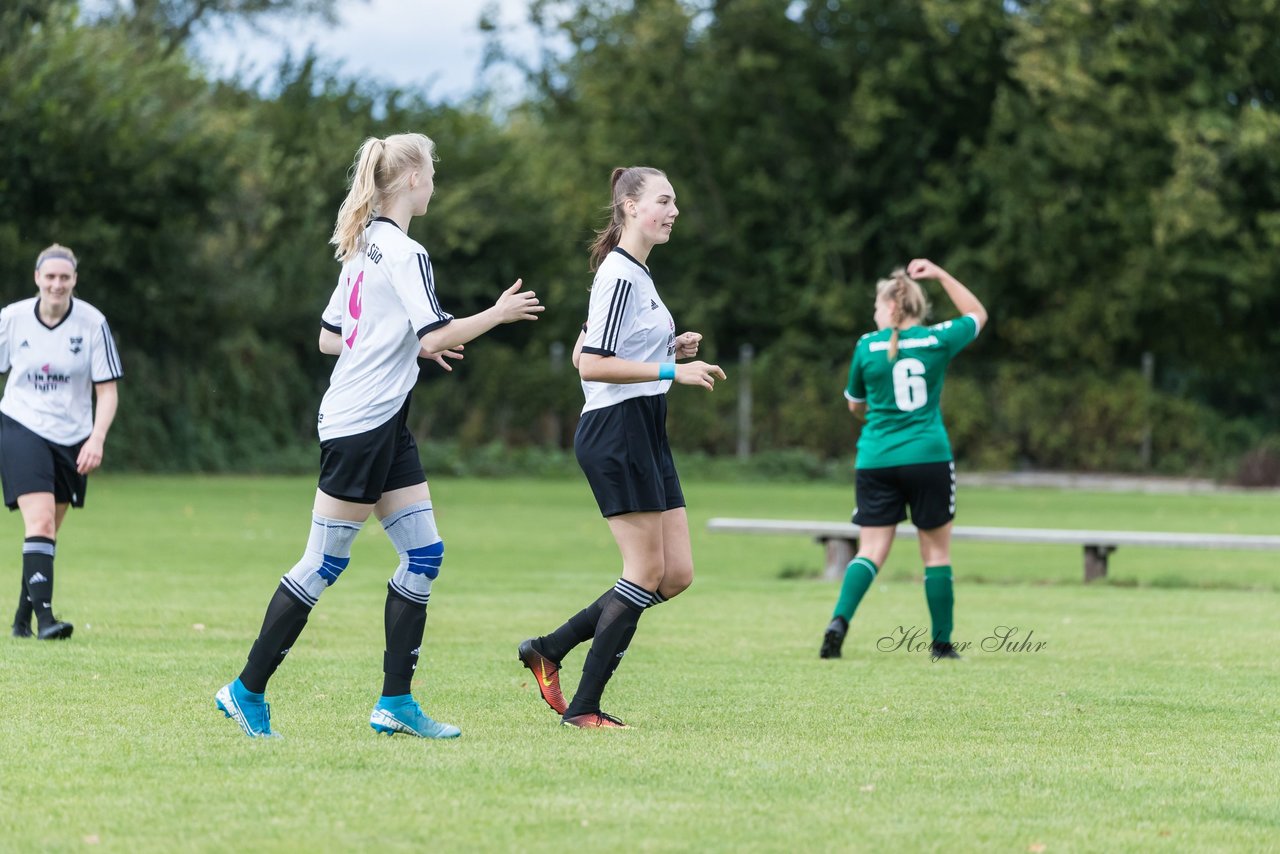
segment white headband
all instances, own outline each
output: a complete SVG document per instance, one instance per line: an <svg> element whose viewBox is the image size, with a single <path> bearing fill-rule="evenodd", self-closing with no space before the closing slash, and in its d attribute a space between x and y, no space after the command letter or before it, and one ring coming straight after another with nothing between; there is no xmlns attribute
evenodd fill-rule
<svg viewBox="0 0 1280 854"><path fill-rule="evenodd" d="M73 266L74 271L77 266L76 258L67 251L60 249L54 249L41 254L38 259L35 268L37 272L43 264L49 260L60 259L69 261Z"/></svg>

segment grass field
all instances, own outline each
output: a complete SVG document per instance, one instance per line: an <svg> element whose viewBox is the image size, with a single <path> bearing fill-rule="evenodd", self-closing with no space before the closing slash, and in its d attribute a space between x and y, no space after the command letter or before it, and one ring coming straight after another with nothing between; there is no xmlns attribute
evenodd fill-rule
<svg viewBox="0 0 1280 854"><path fill-rule="evenodd" d="M324 598L268 694L281 740L253 742L214 710L212 694L238 672L280 574L296 561L306 533L313 479L139 478L95 477L87 510L73 512L58 546L57 611L77 626L69 643L0 640L0 846L1 850L882 851L1276 850L1280 836L1280 677L1280 556L1263 553L1121 549L1111 558L1111 585L1082 586L1079 548L957 544L957 640L974 643L963 662L932 664L925 654L877 650L878 639L928 622L914 542L901 542L855 618L842 661L819 661L816 652L837 588L817 578L821 549L807 540L705 533L710 515L846 519L852 490L829 485L687 483L699 576L687 595L647 613L604 706L634 725L628 731L576 731L559 727L514 657L518 641L550 629L610 585L620 570L612 542L582 481L436 481L432 487L449 554L434 593L416 691L434 717L460 725L463 738L445 744L375 737L366 722L380 685L382 599L395 554L376 525L357 541L351 568ZM1280 497L1273 493L1175 496L968 488L961 493L962 523L1280 534ZM0 529L0 554L11 555L0 591L16 602L21 526L16 514ZM979 648L998 626L1015 626L1044 648L1019 652ZM570 688L582 663L580 651L565 666Z"/></svg>

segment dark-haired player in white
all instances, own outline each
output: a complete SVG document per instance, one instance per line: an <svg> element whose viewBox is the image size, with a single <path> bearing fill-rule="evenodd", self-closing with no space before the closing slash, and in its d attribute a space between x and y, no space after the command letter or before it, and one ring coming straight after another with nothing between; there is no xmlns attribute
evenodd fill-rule
<svg viewBox="0 0 1280 854"><path fill-rule="evenodd" d="M717 366L698 361L676 365L675 359L695 356L702 336L692 331L676 336L674 320L656 290L646 262L653 246L668 242L678 213L673 188L663 172L647 167L616 168L611 176L612 208L610 224L599 233L592 249L593 280L587 324L574 352L586 399L575 437L575 453L623 557L622 577L599 598L548 635L523 641L518 648L519 660L535 674L543 699L560 715L563 725L612 729L626 725L600 708L602 692L628 647L643 609L677 595L692 583L693 565L685 503L666 434L666 393L673 382L710 389L726 374ZM560 663L571 648L593 638L575 696L566 704L559 683Z"/></svg>
<svg viewBox="0 0 1280 854"><path fill-rule="evenodd" d="M87 475L101 465L105 440L117 410L117 381L122 374L119 356L105 316L91 305L73 297L77 280L77 258L69 248L55 244L38 254L34 278L40 294L0 309L0 372L10 373L0 405L0 472L6 506L21 511L25 532L22 566L22 587L12 629L14 637L32 637L32 613L38 622L34 635L41 640L70 638L74 625L56 618L52 611L55 541L69 506L84 507Z"/></svg>
<svg viewBox="0 0 1280 854"><path fill-rule="evenodd" d="M860 546L846 570L841 591L820 649L820 658L839 658L853 613L889 555L898 523L907 519L907 507L918 532L920 553L925 569L925 594L932 621L931 651L935 660L960 658L951 640L954 602L950 544L956 505L955 469L949 439L941 416L940 401L946 372L951 360L979 334L988 312L971 291L943 269L927 259L918 259L877 283L874 318L878 331L861 336L855 347L845 393L851 413L866 420L857 444L855 524L860 525ZM922 326L930 306L918 279L937 279L962 316L936 325Z"/></svg>
<svg viewBox="0 0 1280 854"><path fill-rule="evenodd" d="M281 579L240 677L217 691L217 706L251 737L274 736L264 695L269 679L296 641L321 594L337 580L348 564L353 540L371 512L380 521L401 559L389 582L384 611L385 643L382 693L370 716L370 725L379 733L402 733L425 738L453 738L460 730L426 716L410 692L418 660L432 584L442 565L444 545L436 527L429 490L414 440L406 425L411 391L418 378L418 357L432 358L448 370L445 355L460 359L460 347L500 324L536 319L543 308L518 279L489 309L457 320L440 306L426 249L406 235L412 218L426 213L434 188L434 143L424 135L411 133L366 140L357 154L350 190L339 212L332 240L342 266L338 284L322 317L319 348L338 358L318 415L321 467L308 541L302 559Z"/></svg>

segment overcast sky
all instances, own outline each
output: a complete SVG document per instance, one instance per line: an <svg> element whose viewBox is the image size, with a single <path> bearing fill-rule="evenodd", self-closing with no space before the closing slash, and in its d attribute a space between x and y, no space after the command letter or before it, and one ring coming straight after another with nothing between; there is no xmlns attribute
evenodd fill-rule
<svg viewBox="0 0 1280 854"><path fill-rule="evenodd" d="M408 88L422 88L432 100L456 100L471 92L479 81L485 38L476 25L486 4L496 8L508 47L518 50L531 31L526 21L527 0L491 0L487 3L460 0L338 0L339 25L332 26L316 20L266 21L259 27L267 32L263 35L246 28L215 28L199 35L194 48L216 74L228 76L240 69L252 76L266 75L268 79L287 52L300 57L310 45L324 61L341 62L346 75L366 77Z"/></svg>

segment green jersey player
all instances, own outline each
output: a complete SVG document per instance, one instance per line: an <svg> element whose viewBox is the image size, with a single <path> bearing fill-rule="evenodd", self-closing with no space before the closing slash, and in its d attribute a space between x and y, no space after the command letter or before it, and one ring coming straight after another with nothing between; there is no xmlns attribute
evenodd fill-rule
<svg viewBox="0 0 1280 854"><path fill-rule="evenodd" d="M953 456L939 406L946 370L952 358L976 337L988 318L983 305L964 285L930 260L916 259L877 284L874 317L878 331L864 335L856 344L845 393L851 413L866 420L857 445L856 474L857 506L852 520L861 527L859 551L846 570L842 589L820 650L821 658L838 658L854 611L889 554L898 523L907 519L907 507L919 533L921 556L925 566L925 589L932 622L931 649L934 658L959 658L951 641L953 593L949 538L955 513L956 482ZM921 325L930 307L917 279L937 279L962 316L931 326Z"/></svg>

